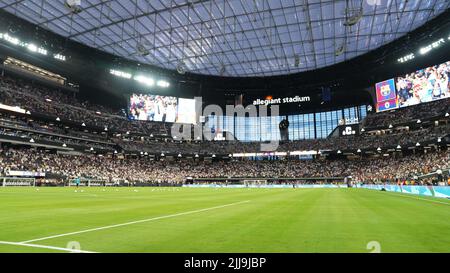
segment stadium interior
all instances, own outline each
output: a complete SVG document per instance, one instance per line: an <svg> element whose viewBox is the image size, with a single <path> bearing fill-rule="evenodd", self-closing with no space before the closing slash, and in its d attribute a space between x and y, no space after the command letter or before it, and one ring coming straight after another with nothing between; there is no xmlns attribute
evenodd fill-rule
<svg viewBox="0 0 450 273"><path fill-rule="evenodd" d="M431 189L423 198L436 198L449 205L450 191L450 2L443 0L397 1L282 1L278 0L184 1L46 1L29 0L25 1L0 1L0 183L4 192L19 186L33 186L41 191L55 188L86 192L94 187L141 190L168 190L243 189L360 188L405 192L422 195L422 189ZM274 252L317 252L362 251L358 248L326 247L274 248ZM120 248L99 245L99 251L187 251L202 252L200 248ZM425 251L449 251L448 237L441 245L409 249L387 244L386 249L394 252ZM242 248L205 248L209 251L273 252L266 244L253 249L245 240ZM448 219L435 225L436 229L447 229ZM0 244L0 252L17 250L5 248ZM205 207L221 205L210 201ZM95 223L88 223L85 228L95 227ZM97 246L84 243L95 250Z"/></svg>

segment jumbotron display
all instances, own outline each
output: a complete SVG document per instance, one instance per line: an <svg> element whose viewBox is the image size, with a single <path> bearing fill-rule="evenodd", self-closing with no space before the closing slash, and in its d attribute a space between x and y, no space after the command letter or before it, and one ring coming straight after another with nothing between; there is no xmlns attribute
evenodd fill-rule
<svg viewBox="0 0 450 273"><path fill-rule="evenodd" d="M146 94L132 94L130 98L129 109L129 113L130 119L135 120L149 121L166 122L189 123L194 124L196 120L195 103L194 99L179 98L170 96L165 96Z"/></svg>
<svg viewBox="0 0 450 273"><path fill-rule="evenodd" d="M140 94L133 94L130 98L130 118L136 120L150 121L171 122L175 122L177 114L177 107L178 103L176 97L154 95Z"/></svg>
<svg viewBox="0 0 450 273"><path fill-rule="evenodd" d="M450 70L450 61L447 62L416 71L394 79L390 79L376 84L377 112L415 105L436 100L450 97L450 88L449 84Z"/></svg>

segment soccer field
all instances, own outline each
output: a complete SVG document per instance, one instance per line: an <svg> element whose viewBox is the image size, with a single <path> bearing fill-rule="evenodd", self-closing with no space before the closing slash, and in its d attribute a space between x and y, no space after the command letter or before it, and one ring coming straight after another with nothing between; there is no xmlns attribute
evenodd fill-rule
<svg viewBox="0 0 450 273"><path fill-rule="evenodd" d="M260 189L164 188L85 188L76 192L74 188L59 188L5 187L0 189L0 252L68 252L63 249L79 244L82 251L99 252L215 252L239 253L251 252L371 252L373 245L379 245L381 252L450 252L450 200L424 197L362 189Z"/></svg>

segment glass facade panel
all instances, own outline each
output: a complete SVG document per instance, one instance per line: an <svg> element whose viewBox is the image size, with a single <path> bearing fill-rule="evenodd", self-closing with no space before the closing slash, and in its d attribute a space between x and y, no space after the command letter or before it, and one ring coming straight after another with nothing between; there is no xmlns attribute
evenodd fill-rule
<svg viewBox="0 0 450 273"><path fill-rule="evenodd" d="M216 132L229 131L240 141L263 141L280 140L279 124L282 119L287 118L290 124L288 131L290 140L299 140L321 138L326 138L339 125L339 121L343 118L352 121L358 120L360 121L367 116L367 105L353 107L337 110L304 114L284 116L251 117L221 116L216 117L213 115L208 117L208 126Z"/></svg>

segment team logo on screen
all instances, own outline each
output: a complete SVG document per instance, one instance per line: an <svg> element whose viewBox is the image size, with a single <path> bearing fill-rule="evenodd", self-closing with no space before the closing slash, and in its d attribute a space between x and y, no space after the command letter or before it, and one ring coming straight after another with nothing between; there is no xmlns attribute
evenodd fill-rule
<svg viewBox="0 0 450 273"><path fill-rule="evenodd" d="M387 97L390 94L391 90L389 85L383 85L382 87L381 85L380 92L383 97Z"/></svg>

